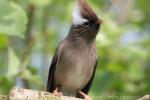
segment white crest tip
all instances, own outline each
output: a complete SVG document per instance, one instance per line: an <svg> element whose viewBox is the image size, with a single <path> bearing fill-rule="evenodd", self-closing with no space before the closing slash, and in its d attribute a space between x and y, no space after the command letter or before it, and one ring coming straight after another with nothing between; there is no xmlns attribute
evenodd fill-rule
<svg viewBox="0 0 150 100"><path fill-rule="evenodd" d="M82 18L82 17L80 8L78 4L77 4L75 8L74 7L72 15L73 19L73 25L77 26L75 25L81 25L89 20L86 20L88 19Z"/></svg>

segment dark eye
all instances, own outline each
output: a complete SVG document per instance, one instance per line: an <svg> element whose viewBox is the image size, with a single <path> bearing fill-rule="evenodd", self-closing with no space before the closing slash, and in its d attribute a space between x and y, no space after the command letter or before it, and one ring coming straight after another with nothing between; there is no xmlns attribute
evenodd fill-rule
<svg viewBox="0 0 150 100"><path fill-rule="evenodd" d="M90 23L88 22L86 22L82 24L86 27L89 27L90 25Z"/></svg>

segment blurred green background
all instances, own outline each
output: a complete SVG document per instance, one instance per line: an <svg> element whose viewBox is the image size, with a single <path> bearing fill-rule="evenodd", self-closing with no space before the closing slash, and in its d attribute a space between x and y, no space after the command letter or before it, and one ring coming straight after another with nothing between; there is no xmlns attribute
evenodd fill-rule
<svg viewBox="0 0 150 100"><path fill-rule="evenodd" d="M61 40L67 35L72 21L72 11L75 4L75 0L0 0L0 94L7 94L11 88L15 86L20 87L38 90L45 90L46 80L47 82L48 71L50 64L52 56L54 53L55 49L59 42ZM149 0L88 0L89 3L96 12L98 14L99 18L104 20L104 23L101 25L101 29L97 37L97 51L99 56L98 65L95 78L94 83L90 92L90 95L98 99L99 100L99 96L141 96L150 93L150 26L150 10L149 8L150 4Z"/></svg>

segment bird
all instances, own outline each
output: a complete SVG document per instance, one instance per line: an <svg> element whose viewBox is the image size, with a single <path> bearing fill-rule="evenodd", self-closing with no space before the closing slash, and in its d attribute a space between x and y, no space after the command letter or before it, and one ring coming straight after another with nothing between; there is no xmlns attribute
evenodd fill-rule
<svg viewBox="0 0 150 100"><path fill-rule="evenodd" d="M96 37L99 31L102 22L101 18L100 20L96 14L87 2L86 0L77 0L77 3L72 13L72 22L71 27L69 31L69 33L58 45L52 60L49 70L48 79L46 88L48 92L54 93L54 95L62 95L83 98L89 97L88 93L92 85L95 74L97 64L97 60L96 43Z"/></svg>

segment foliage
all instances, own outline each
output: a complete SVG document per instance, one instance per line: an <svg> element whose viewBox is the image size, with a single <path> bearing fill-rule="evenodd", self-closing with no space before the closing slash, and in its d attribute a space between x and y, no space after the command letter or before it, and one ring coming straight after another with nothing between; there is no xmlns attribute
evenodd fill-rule
<svg viewBox="0 0 150 100"><path fill-rule="evenodd" d="M28 88L44 90L47 78L47 75L51 59L50 60L59 41L63 39L67 35L69 28L71 24L71 12L74 6L75 2L72 0L5 0L0 0L0 93L4 94L8 92L13 86L22 86ZM149 83L150 71L150 65L149 61L150 57L149 47L150 41L149 36L150 28L150 19L149 15L150 9L148 9L149 2L145 0L127 0L123 1L119 0L88 0L88 1L96 11L100 18L104 20L104 24L101 25L101 30L97 37L96 44L97 42L97 52L99 56L97 70L92 89L89 95L96 96L124 96L128 95L133 96L140 96L149 93L150 87Z"/></svg>
<svg viewBox="0 0 150 100"><path fill-rule="evenodd" d="M21 7L20 9L20 6L12 2L8 2L7 0L0 0L0 5L1 3L0 10L0 23L1 21L0 28L0 33L3 34L9 35L24 36L20 33L23 33L25 29L25 26L27 22L27 19L25 13Z"/></svg>

